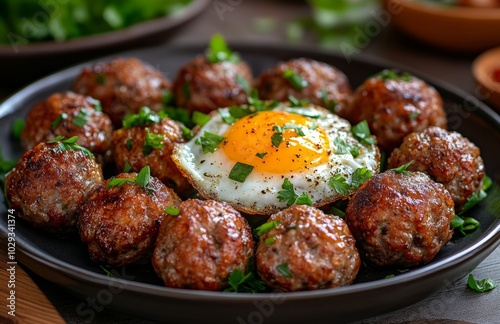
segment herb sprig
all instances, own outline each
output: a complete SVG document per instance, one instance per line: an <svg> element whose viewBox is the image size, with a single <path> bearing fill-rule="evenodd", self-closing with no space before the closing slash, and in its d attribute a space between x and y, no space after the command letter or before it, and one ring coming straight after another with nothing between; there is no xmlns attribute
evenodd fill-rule
<svg viewBox="0 0 500 324"><path fill-rule="evenodd" d="M111 179L110 180L107 184L106 187L107 188L124 185L126 183L134 183L148 191L148 194L154 191L153 189L147 187L150 181L151 177L150 168L149 166L144 166L141 170L134 178L119 178L115 177Z"/></svg>
<svg viewBox="0 0 500 324"><path fill-rule="evenodd" d="M286 201L288 206L297 205L305 205L312 206L313 203L311 198L304 192L299 196L295 191L293 185L287 177L282 184L282 190L278 191L278 200L281 202Z"/></svg>
<svg viewBox="0 0 500 324"><path fill-rule="evenodd" d="M64 136L58 136L53 139L47 142L50 143L58 143L58 146L52 149L54 151L59 151L63 152L69 150L77 150L81 151L85 154L90 158L92 158L93 154L86 148L76 144L78 137L76 136L70 137L72 138L65 139Z"/></svg>

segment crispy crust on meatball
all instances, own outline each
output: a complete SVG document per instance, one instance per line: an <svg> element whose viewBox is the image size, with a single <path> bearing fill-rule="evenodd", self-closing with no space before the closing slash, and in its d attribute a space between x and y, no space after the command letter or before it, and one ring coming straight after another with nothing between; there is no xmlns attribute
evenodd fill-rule
<svg viewBox="0 0 500 324"><path fill-rule="evenodd" d="M467 139L457 132L452 132L436 127L430 127L421 132L413 133L405 137L401 146L393 151L388 161L388 168L396 168L413 160L412 164L408 167L408 170L425 172L435 181L443 184L450 193L453 199L457 211L461 210L466 202L474 192L480 192L482 185L482 181L485 174L485 170L484 163L480 155L480 149Z"/></svg>
<svg viewBox="0 0 500 324"><path fill-rule="evenodd" d="M312 103L329 109L340 115L345 108L352 95L352 91L347 76L339 70L327 64L310 59L302 58L298 58L284 62L280 62L277 66L262 73L257 80L256 85L261 99L274 99L280 101L288 101L289 95L302 100L307 99ZM284 75L287 70L291 70L307 82L307 86L303 89L299 89L292 84Z"/></svg>
<svg viewBox="0 0 500 324"><path fill-rule="evenodd" d="M88 252L92 261L117 266L122 266L147 260L151 255L161 222L165 216L164 212L167 207L179 205L181 201L178 196L155 177L151 177L145 189L136 184L128 182L117 186L108 186L111 179L94 188L89 194L87 200L78 209L78 228L81 240L88 245ZM135 179L136 173L125 173L115 176L119 179Z"/></svg>
<svg viewBox="0 0 500 324"><path fill-rule="evenodd" d="M400 145L404 137L413 132L422 130L430 126L437 126L445 129L447 124L446 114L443 108L442 99L438 92L424 81L412 76L407 79L403 77L395 78L385 78L381 76L376 76L366 80L361 86L357 88L344 116L354 125L366 119L373 134L377 137L378 144L381 149L389 152Z"/></svg>
<svg viewBox="0 0 500 324"><path fill-rule="evenodd" d="M380 267L409 267L428 263L451 238L453 232L450 228L450 223L454 217L453 202L450 195L444 186L431 180L426 174L420 172L398 173L391 170L380 174L365 182L352 197L346 209L346 221L356 240L362 259L369 264Z"/></svg>
<svg viewBox="0 0 500 324"><path fill-rule="evenodd" d="M324 214L321 210L303 205L295 205L287 209L272 215L267 222L278 222L278 225L261 236L256 254L256 261L258 272L265 283L275 289L282 291L294 291L330 288L348 285L353 282L360 268L360 257L355 245L355 241L346 223L337 216Z"/></svg>
<svg viewBox="0 0 500 324"><path fill-rule="evenodd" d="M97 102L95 99L68 91L64 93L55 93L45 100L35 105L27 115L24 128L21 134L21 146L27 151L39 143L51 140L58 136L69 138L74 136L78 136L77 144L87 148L99 157L105 159L109 159L109 150L111 142L111 135L113 128L112 123L109 117L96 109ZM84 122L83 127L79 122Z"/></svg>
<svg viewBox="0 0 500 324"><path fill-rule="evenodd" d="M136 58L117 58L107 62L100 62L88 67L84 68L73 84L73 90L78 93L90 96L101 101L103 110L111 119L116 127L120 127L122 118L128 113L137 113L141 107L147 106L155 111L159 111L162 107L162 96L163 92L171 88L171 82L157 70Z"/></svg>
<svg viewBox="0 0 500 324"><path fill-rule="evenodd" d="M59 147L59 143L41 143L22 155L16 166L6 177L6 195L11 207L19 212L19 216L35 226L51 232L63 233L73 231L76 224L76 209L86 198L91 189L103 181L101 166L94 159L89 157L83 151L67 149L63 151Z"/></svg>
<svg viewBox="0 0 500 324"><path fill-rule="evenodd" d="M190 199L180 204L180 215L171 217L163 222L156 244L152 260L155 271L168 287L216 291L228 287L228 277L234 269L241 269L245 274L249 258L253 256L254 243L249 225L242 215L228 204L211 200L204 200Z"/></svg>
<svg viewBox="0 0 500 324"><path fill-rule="evenodd" d="M215 110L222 107L228 107L234 105L239 105L247 103L247 91L246 86L251 87L253 83L253 77L250 67L244 62L240 61L236 63L225 61L226 62L210 63L205 56L200 55L180 68L173 85L173 91L177 106L186 108L191 111L199 111L205 113Z"/></svg>
<svg viewBox="0 0 500 324"><path fill-rule="evenodd" d="M166 118L161 121L160 123L145 127L138 126L129 128L122 128L114 131L112 138L112 155L118 170L123 170L127 162L131 167L131 171L138 172L145 166L150 166L152 175L160 179L163 183L172 188L181 196L186 197L192 192L192 187L188 181L181 173L174 162L172 160L171 155L175 144L184 142L181 129L174 121ZM159 134L164 136L161 142L163 146L157 149L153 148L150 153L145 155L144 148L147 133Z"/></svg>

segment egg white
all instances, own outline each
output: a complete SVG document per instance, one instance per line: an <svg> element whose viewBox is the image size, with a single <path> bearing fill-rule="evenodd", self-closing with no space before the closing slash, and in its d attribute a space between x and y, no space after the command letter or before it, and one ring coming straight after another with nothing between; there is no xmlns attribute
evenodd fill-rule
<svg viewBox="0 0 500 324"><path fill-rule="evenodd" d="M342 198L329 184L329 179L337 174L341 174L350 185L355 170L363 167L375 174L379 172L380 154L376 145L363 145L352 135L350 123L325 109L317 106L311 106L296 108L291 106L287 103L282 103L272 110L294 113L306 116L315 115L319 117L314 119L316 124L324 128L329 137L331 150L327 163L321 164L304 172L286 172L278 174L253 170L243 183L229 179L229 174L235 163L227 157L222 149L216 149L214 153L203 153L201 145L195 143L206 131L223 136L232 127L223 121L219 112L215 111L211 114L211 118L197 133L189 142L176 145L172 154L172 158L180 170L204 198L228 202L236 209L246 213L253 214L269 215L288 207L286 201L279 201L278 194L286 177L293 184L295 192L299 196L304 192L312 199L314 206L320 207ZM359 155L355 158L350 154L338 154L334 152L334 140L337 136L347 142L360 147Z"/></svg>

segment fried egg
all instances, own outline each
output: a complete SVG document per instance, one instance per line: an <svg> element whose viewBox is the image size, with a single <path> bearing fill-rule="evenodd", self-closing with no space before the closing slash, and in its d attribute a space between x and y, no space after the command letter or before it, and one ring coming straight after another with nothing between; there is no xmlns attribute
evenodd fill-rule
<svg viewBox="0 0 500 324"><path fill-rule="evenodd" d="M374 174L379 173L380 155L375 144L362 143L352 134L350 123L325 109L314 105L306 105L302 107L294 107L289 103L281 103L270 109L259 109L253 106L225 108L212 112L210 120L200 128L196 135L188 142L176 145L171 157L180 170L204 198L225 201L241 212L252 214L270 215L300 201L298 197L310 199L310 204L320 207L346 196L345 192L340 194L329 182L331 178L340 175L350 187L352 183L352 176L357 169L364 168ZM352 187L348 193L354 192Z"/></svg>

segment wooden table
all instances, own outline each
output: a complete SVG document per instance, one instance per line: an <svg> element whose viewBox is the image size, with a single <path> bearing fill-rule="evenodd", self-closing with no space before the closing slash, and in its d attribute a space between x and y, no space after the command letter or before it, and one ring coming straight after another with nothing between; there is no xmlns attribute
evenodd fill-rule
<svg viewBox="0 0 500 324"><path fill-rule="evenodd" d="M177 44L206 43L213 33L221 32L229 42L245 42L265 44L287 43L285 32L288 23L307 14L309 8L299 1L222 1L231 4L231 9L222 13L213 7L216 1L197 19L173 35L162 46L168 47ZM445 289L417 303L400 310L362 321L357 323L478 323L485 324L500 323L500 288L481 294L466 289L466 278L451 283ZM363 43L359 50L365 54L393 61L408 66L427 75L450 83L472 94L476 93L470 69L474 55L458 55L442 52L418 43L401 34L389 26L382 28L380 34ZM82 301L59 287L28 271L30 275L53 304L64 320L70 323L84 323L86 318L79 317L76 312L77 307ZM472 272L478 278L490 277L500 284L500 248L498 248ZM106 309L96 313L94 323L153 323ZM255 32L256 18L272 18L275 23L274 30L261 34ZM306 38L298 42L309 46L317 46L314 39ZM34 308L31 312L37 313L35 317L41 319ZM3 244L0 253L5 254ZM32 298L28 295L20 298ZM24 323L34 323L29 320ZM30 292L37 289L32 287Z"/></svg>

